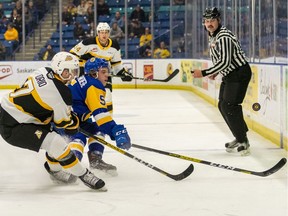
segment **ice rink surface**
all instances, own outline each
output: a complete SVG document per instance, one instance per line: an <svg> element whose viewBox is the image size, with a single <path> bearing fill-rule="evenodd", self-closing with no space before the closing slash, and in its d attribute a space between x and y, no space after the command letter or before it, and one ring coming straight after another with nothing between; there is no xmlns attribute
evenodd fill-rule
<svg viewBox="0 0 288 216"><path fill-rule="evenodd" d="M37 153L11 146L0 138L0 207L2 216L49 216L53 215L82 216L206 216L288 216L288 182L287 165L276 173L268 177L263 177L222 169L193 162L195 170L190 176L181 181L175 181L107 147L104 156L104 160L117 166L118 176L112 177L102 173L95 173L105 181L109 192L96 192L83 185L82 182L68 186L53 184L43 166L45 159L43 150ZM114 118L117 123L124 124L127 128L133 143L138 144L217 163L255 171L263 171L273 166L282 158L287 156L287 152L252 131L248 133L251 146L251 156L243 157L236 154L225 153L224 143L233 139L233 138L217 109L190 92L173 90L123 90L117 89L113 91L114 111ZM177 174L185 170L191 162L142 150L131 148L128 152L139 158L172 174ZM88 167L88 161L86 153L82 162ZM0 97L7 91L1 90Z"/></svg>

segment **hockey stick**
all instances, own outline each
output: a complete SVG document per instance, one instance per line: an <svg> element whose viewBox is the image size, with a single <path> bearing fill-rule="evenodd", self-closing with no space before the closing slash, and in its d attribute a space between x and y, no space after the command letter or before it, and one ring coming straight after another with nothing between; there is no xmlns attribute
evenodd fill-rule
<svg viewBox="0 0 288 216"><path fill-rule="evenodd" d="M169 173L159 168L158 168L151 164L142 160L143 159L138 158L131 154L119 148L92 134L80 128L79 127L79 131L83 134L87 136L91 137L99 142L104 145L109 147L126 156L152 169L170 178L176 180L174 181L179 181L186 178L187 177L193 172L194 168L193 164L190 164L188 168L186 170L179 174L175 175Z"/></svg>
<svg viewBox="0 0 288 216"><path fill-rule="evenodd" d="M234 167L226 165L223 165L212 162L207 161L186 156L178 154L167 152L161 150L150 148L148 147L135 144L132 144L132 148L133 147L140 149L158 153L161 154L186 160L207 165L214 167L220 168L228 170L234 171L257 176L264 177L268 176L276 172L280 169L286 164L287 160L286 158L282 158L278 163L271 168L265 171L259 172L252 171Z"/></svg>
<svg viewBox="0 0 288 216"><path fill-rule="evenodd" d="M131 78L141 80L148 81L154 81L163 82L167 82L171 80L173 78L179 73L179 69L175 69L166 79L150 79L146 78L134 77ZM115 77L124 78L124 76L116 75L112 75L112 77Z"/></svg>

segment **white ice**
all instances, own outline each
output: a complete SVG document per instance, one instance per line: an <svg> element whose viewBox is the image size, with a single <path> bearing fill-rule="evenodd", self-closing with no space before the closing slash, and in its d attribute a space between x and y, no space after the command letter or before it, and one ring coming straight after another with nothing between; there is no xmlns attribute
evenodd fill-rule
<svg viewBox="0 0 288 216"><path fill-rule="evenodd" d="M95 192L79 182L75 185L64 186L53 184L43 166L45 159L43 150L38 153L14 147L8 144L0 136L0 211L2 216L48 216L52 215L87 216L195 216L288 216L288 182L287 165L276 173L268 177L260 177L249 174L217 168L203 164L192 162L133 148L128 151L135 156L151 164L172 174L178 174L187 168L190 163L194 164L195 170L190 176L181 181L175 181L126 156L106 147L104 160L117 166L119 175L115 178L102 173L95 173L105 181L109 192ZM251 156L243 157L236 154L225 153L224 143L233 139L233 138L217 109L192 93L187 91L165 90L129 90L117 89L113 92L114 110L114 119L127 127L133 143L155 148L203 160L254 171L263 171L273 166L282 158L287 156L287 152L254 132L250 130L248 134L251 145ZM85 153L83 164L88 167L88 161ZM1 96L7 91L2 89Z"/></svg>

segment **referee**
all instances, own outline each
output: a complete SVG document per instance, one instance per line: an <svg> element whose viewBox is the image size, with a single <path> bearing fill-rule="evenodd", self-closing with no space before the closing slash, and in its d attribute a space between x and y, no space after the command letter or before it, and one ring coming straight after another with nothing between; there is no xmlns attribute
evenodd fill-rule
<svg viewBox="0 0 288 216"><path fill-rule="evenodd" d="M245 57L245 55L236 36L229 30L225 27L221 25L221 15L219 11L216 7L211 8L207 8L203 14L203 24L209 36L209 44L210 56L213 63L213 67L201 70L194 70L193 73L194 78L198 78L206 76L214 80L217 75L222 75L222 80L220 88L218 107L227 125L235 138L234 140L225 144L226 150L228 152L232 152L236 150L243 156L249 155L250 151L249 149L250 145L246 134L248 129L244 119L241 105L245 96L251 76L251 69Z"/></svg>

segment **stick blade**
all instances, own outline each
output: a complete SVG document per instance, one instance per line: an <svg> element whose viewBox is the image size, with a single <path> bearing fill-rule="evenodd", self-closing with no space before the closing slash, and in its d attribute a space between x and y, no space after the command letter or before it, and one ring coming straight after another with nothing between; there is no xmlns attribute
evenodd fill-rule
<svg viewBox="0 0 288 216"><path fill-rule="evenodd" d="M282 158L278 163L268 170L265 171L259 174L261 176L265 177L270 175L276 172L282 168L287 162L287 159L286 158Z"/></svg>
<svg viewBox="0 0 288 216"><path fill-rule="evenodd" d="M186 178L194 171L194 167L193 164L190 164L188 168L181 173L177 175L170 175L172 174L168 175L168 176L176 181L178 181L182 180Z"/></svg>
<svg viewBox="0 0 288 216"><path fill-rule="evenodd" d="M179 69L175 69L166 79L152 79L152 81L164 82L168 82L169 81L173 78L179 73Z"/></svg>

